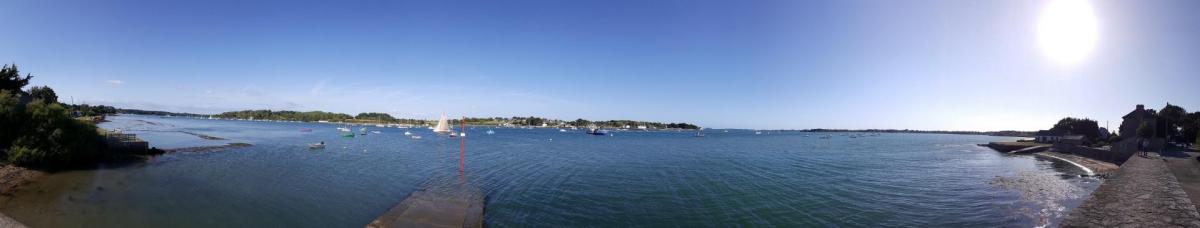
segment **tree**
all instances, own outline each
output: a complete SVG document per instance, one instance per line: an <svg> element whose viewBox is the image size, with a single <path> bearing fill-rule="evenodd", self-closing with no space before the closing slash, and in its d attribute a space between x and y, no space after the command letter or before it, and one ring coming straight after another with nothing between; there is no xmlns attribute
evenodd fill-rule
<svg viewBox="0 0 1200 228"><path fill-rule="evenodd" d="M75 120L68 115L65 108L58 104L36 100L27 104L25 110L28 118L23 129L18 137L11 144L7 158L10 163L24 166L55 168L61 167L109 158L101 137L93 125Z"/></svg>
<svg viewBox="0 0 1200 228"><path fill-rule="evenodd" d="M8 65L7 64L0 68L0 90L6 90L12 93L21 93L21 89L28 84L32 76L27 74L23 79L19 74L16 64Z"/></svg>
<svg viewBox="0 0 1200 228"><path fill-rule="evenodd" d="M584 127L588 126L592 124L592 122L581 118L578 119L570 123L573 125L579 127Z"/></svg>
<svg viewBox="0 0 1200 228"><path fill-rule="evenodd" d="M1062 119L1053 126L1049 131L1055 132L1059 132L1067 134L1074 134L1083 135L1090 139L1097 139L1099 136L1099 128L1097 122L1086 118L1083 119L1068 117Z"/></svg>
<svg viewBox="0 0 1200 228"><path fill-rule="evenodd" d="M19 105L19 99L17 95L7 90L0 90L0 130L0 144L0 151L3 151L20 135L24 121L24 110L23 106Z"/></svg>
<svg viewBox="0 0 1200 228"><path fill-rule="evenodd" d="M1158 117L1160 120L1160 126L1164 128L1159 132L1169 140L1176 141L1185 141L1177 137L1180 133L1178 128L1184 126L1186 120L1189 114L1181 107L1167 103L1165 107L1158 112Z"/></svg>
<svg viewBox="0 0 1200 228"><path fill-rule="evenodd" d="M1180 134L1182 139L1192 139L1200 137L1200 112L1194 112L1186 115L1184 119L1180 121L1182 128L1182 130Z"/></svg>
<svg viewBox="0 0 1200 228"><path fill-rule="evenodd" d="M58 103L58 98L55 92L50 87L44 86L34 86L36 87L31 87L29 93L31 97L35 100L39 99L44 101L48 103Z"/></svg>
<svg viewBox="0 0 1200 228"><path fill-rule="evenodd" d="M1140 137L1146 139L1152 138L1155 134L1155 132L1154 128L1150 126L1147 122L1144 122L1140 123L1136 131L1138 137Z"/></svg>
<svg viewBox="0 0 1200 228"><path fill-rule="evenodd" d="M361 113L355 116L355 119L366 120L371 120L389 122L395 121L396 119L388 114L384 113L379 113L372 112L368 113Z"/></svg>

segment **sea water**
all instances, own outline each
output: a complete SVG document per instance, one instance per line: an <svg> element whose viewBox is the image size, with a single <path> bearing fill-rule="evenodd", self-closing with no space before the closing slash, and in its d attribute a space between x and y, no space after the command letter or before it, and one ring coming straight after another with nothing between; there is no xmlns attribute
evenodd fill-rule
<svg viewBox="0 0 1200 228"><path fill-rule="evenodd" d="M106 165L96 169L58 172L32 183L13 195L0 198L0 211L32 227L361 227L402 200L409 193L432 181L455 180L480 190L485 198L485 225L498 227L653 226L836 226L869 227L887 226L954 227L1040 226L1055 224L1094 190L1101 180L1080 176L1081 171L1069 165L1028 156L1008 156L975 144L1016 138L968 135L817 133L781 131L707 130L703 138L690 131L613 131L611 136L588 135L581 130L498 128L468 126L459 170L460 139L435 135L427 129L368 128L382 133L342 137L335 124L266 122L119 115L99 126L136 134L158 149L248 143L254 146L206 153L177 152L155 157L146 162ZM325 149L311 149L306 145L324 141ZM424 137L416 140L402 134L405 130ZM196 135L215 136L221 140L205 140Z"/></svg>

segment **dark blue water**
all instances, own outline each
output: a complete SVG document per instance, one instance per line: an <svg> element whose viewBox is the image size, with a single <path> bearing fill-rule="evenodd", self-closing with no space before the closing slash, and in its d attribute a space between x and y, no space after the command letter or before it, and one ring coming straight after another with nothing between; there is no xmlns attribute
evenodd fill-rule
<svg viewBox="0 0 1200 228"><path fill-rule="evenodd" d="M255 146L208 153L176 153L157 157L144 163L54 174L1 201L0 211L34 227L88 226L97 227L361 227L403 199L410 192L431 181L459 180L482 191L486 199L485 221L488 226L507 227L554 226L669 226L684 227L707 226L1037 226L1055 223L1096 187L1098 180L1078 177L1078 170L1063 164L1022 156L1006 156L974 144L1013 139L1000 137L932 134L888 134L854 138L837 134L784 132L757 135L751 130L706 130L707 137L695 138L692 132L614 132L614 136L590 136L580 131L560 132L555 129L468 128L463 176L458 178L459 140L434 136L428 129L407 129L425 137L417 141L402 134L406 129L367 127L383 132L344 139L331 124L261 122L132 116L118 116L100 126L136 134L160 149L244 142ZM327 149L311 150L305 144L326 141ZM210 135L228 140L205 140L183 132ZM1017 185L997 185L1000 180L1016 180Z"/></svg>

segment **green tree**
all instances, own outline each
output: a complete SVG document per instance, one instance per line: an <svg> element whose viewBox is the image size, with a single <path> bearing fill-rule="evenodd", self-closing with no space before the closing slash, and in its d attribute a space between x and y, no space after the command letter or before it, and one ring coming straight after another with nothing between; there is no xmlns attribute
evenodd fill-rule
<svg viewBox="0 0 1200 228"><path fill-rule="evenodd" d="M395 121L396 119L388 114L384 113L379 113L372 112L368 113L361 113L355 116L355 119L366 120L371 120L389 122Z"/></svg>
<svg viewBox="0 0 1200 228"><path fill-rule="evenodd" d="M1084 135L1090 139L1098 139L1100 131L1096 121L1084 118L1084 119L1068 117L1062 119L1053 126L1049 131L1070 134Z"/></svg>
<svg viewBox="0 0 1200 228"><path fill-rule="evenodd" d="M1188 116L1186 110L1181 107L1167 103L1165 107L1158 112L1158 117L1160 120L1160 126L1165 129L1160 129L1164 132L1159 132L1169 140L1186 141L1176 137L1180 134L1178 127L1183 127Z"/></svg>
<svg viewBox="0 0 1200 228"><path fill-rule="evenodd" d="M19 105L19 99L17 95L7 90L0 90L0 130L0 145L0 153L7 149L20 133L22 131L24 120L24 110L23 106Z"/></svg>
<svg viewBox="0 0 1200 228"><path fill-rule="evenodd" d="M1136 131L1137 136L1146 139L1151 138L1155 135L1155 131L1153 127L1151 127L1147 122L1143 122L1141 123L1140 123Z"/></svg>
<svg viewBox="0 0 1200 228"><path fill-rule="evenodd" d="M1192 139L1200 137L1200 112L1192 112L1194 113L1187 114L1184 119L1180 121L1182 129L1181 130L1180 135L1182 139Z"/></svg>
<svg viewBox="0 0 1200 228"><path fill-rule="evenodd" d="M12 163L23 166L54 168L73 165L108 158L102 139L93 125L77 121L68 115L65 108L58 104L48 103L41 100L34 100L25 106L27 117L26 126L10 147L7 160Z"/></svg>
<svg viewBox="0 0 1200 228"><path fill-rule="evenodd" d="M39 99L44 101L48 103L58 103L58 98L54 90L49 87L45 86L35 86L30 88L29 94L34 100Z"/></svg>
<svg viewBox="0 0 1200 228"><path fill-rule="evenodd" d="M6 90L12 93L21 93L21 89L28 84L32 76L27 74L23 79L19 74L16 64L8 65L7 64L0 68L0 90Z"/></svg>
<svg viewBox="0 0 1200 228"><path fill-rule="evenodd" d="M592 122L581 118L580 118L570 123L574 126L581 127L586 127L592 124Z"/></svg>

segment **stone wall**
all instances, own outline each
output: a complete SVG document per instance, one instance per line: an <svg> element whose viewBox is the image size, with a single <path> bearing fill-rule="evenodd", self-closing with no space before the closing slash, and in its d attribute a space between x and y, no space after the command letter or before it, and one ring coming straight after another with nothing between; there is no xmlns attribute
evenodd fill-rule
<svg viewBox="0 0 1200 228"><path fill-rule="evenodd" d="M1079 146L1064 144L1054 144L1054 150L1063 153L1071 154L1096 160L1113 163L1114 164L1121 165L1131 157L1136 151L1134 150L1125 150L1117 149L1115 145L1112 150L1108 150Z"/></svg>

